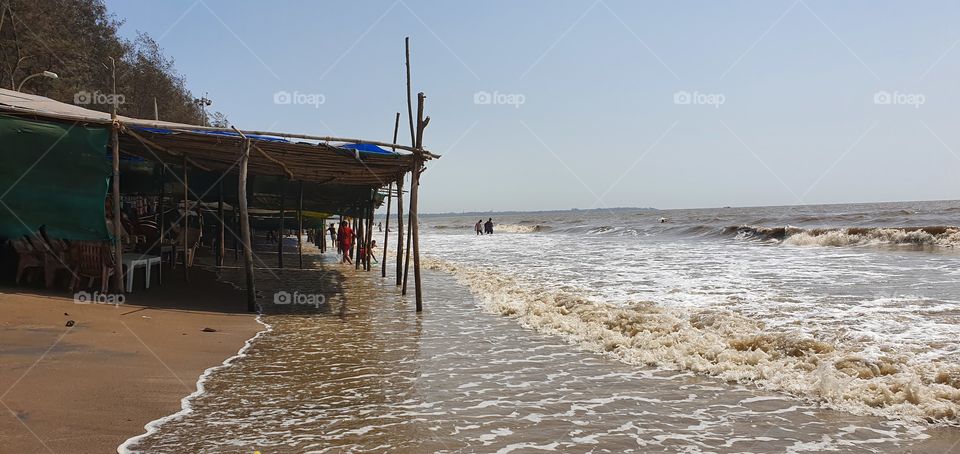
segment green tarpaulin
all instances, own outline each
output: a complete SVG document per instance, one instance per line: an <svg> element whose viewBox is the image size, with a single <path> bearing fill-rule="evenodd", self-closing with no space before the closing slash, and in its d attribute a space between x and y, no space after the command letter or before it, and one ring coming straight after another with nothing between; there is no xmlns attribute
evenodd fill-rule
<svg viewBox="0 0 960 454"><path fill-rule="evenodd" d="M72 240L107 240L109 236L105 223L104 203L111 171L107 153L110 131L103 127L92 127L75 124L27 120L0 115L0 238L15 238L35 232L43 225L50 237Z"/></svg>

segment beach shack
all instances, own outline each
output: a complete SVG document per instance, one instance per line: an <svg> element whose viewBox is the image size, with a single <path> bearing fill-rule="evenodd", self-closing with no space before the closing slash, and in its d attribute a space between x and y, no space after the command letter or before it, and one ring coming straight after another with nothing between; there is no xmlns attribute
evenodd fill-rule
<svg viewBox="0 0 960 454"><path fill-rule="evenodd" d="M440 157L422 148L422 132L430 118L423 119L423 98L420 94L412 146L367 140L201 126L133 118L87 109L40 96L0 88L0 242L9 242L15 254L17 280L32 267L42 271L48 287L59 272L71 275L71 289L82 279L99 279L105 292L109 281L117 292L129 291L134 270L145 266L148 283L151 267L175 269L180 263L186 280L201 238L206 238L214 252L216 266L222 266L228 243L243 254L248 310L256 310L256 269L251 238L251 229L296 229L299 243L303 229L312 230L311 237L325 248L324 224L332 218L351 219L357 233L356 266L369 270L369 258L359 255L373 241L374 211L385 202L397 201L397 283L406 293L406 274L413 254L417 311L422 308L417 212L419 177L425 162ZM403 194L408 194L407 237L404 243ZM409 192L402 190L406 173L411 173ZM279 266L283 267L282 240L278 248Z"/></svg>

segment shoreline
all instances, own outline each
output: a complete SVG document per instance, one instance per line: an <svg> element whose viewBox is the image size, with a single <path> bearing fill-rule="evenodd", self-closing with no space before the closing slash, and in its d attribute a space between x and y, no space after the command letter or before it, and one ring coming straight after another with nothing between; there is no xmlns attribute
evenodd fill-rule
<svg viewBox="0 0 960 454"><path fill-rule="evenodd" d="M143 426L144 433L130 437L117 447L117 453L129 453L131 447L141 440L157 432L163 424L180 418L192 412L191 400L203 395L206 391L204 384L214 372L230 366L233 362L246 356L247 352L257 339L273 330L272 326L262 320L262 315L258 314L254 320L264 328L248 339L236 354L226 359L222 363L207 368L199 377L196 383L194 392L184 397L180 401L181 408L178 412L152 420Z"/></svg>
<svg viewBox="0 0 960 454"><path fill-rule="evenodd" d="M213 272L195 270L188 285L172 275L164 285L146 290L136 288L123 305L77 304L68 296L33 288L0 286L0 355L6 367L0 370L0 401L4 415L0 420L0 434L5 441L5 448L13 452L69 452L79 447L91 452L117 452L121 445L149 430L149 426L183 411L184 402L202 390L203 380L212 371L235 359L259 333L266 331L255 315L246 313L240 293L227 284L216 282ZM67 320L74 320L74 326L66 326Z"/></svg>

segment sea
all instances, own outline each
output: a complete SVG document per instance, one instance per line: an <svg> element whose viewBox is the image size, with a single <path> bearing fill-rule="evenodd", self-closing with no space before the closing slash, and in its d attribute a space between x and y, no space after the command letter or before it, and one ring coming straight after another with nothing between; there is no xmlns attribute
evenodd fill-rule
<svg viewBox="0 0 960 454"><path fill-rule="evenodd" d="M335 254L310 250L306 270L274 270L275 277L257 275L264 302L260 321L266 326L238 355L201 376L199 391L184 399L182 411L149 424L144 434L126 441L123 452L960 452L960 201L672 210L622 208L542 212L424 215L419 219L424 269L425 312L414 313L410 294L402 296L396 286L395 237L389 237L385 279L378 266L366 273L337 263ZM270 293L278 291L325 294L323 306L271 305ZM474 223L493 218L493 235L475 235ZM226 269L220 279L241 285L242 273Z"/></svg>

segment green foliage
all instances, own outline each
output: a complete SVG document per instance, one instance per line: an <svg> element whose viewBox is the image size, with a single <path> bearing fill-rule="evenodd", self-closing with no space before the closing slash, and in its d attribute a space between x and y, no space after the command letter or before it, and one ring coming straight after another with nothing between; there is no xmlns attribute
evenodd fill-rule
<svg viewBox="0 0 960 454"><path fill-rule="evenodd" d="M108 12L102 0L7 0L0 6L0 87L16 90L25 77L47 70L57 73L60 79L34 77L23 86L24 92L37 94L68 103L75 103L77 93L98 93L103 95L87 98L93 102L81 106L95 110L110 111L109 96L112 92L111 57L116 60L117 92L122 100L118 110L121 115L150 119L154 117L154 99L161 120L197 124L202 124L202 113L186 86L185 78L176 71L173 59L164 55L156 40L142 32L132 41L118 37L118 27L123 23Z"/></svg>

